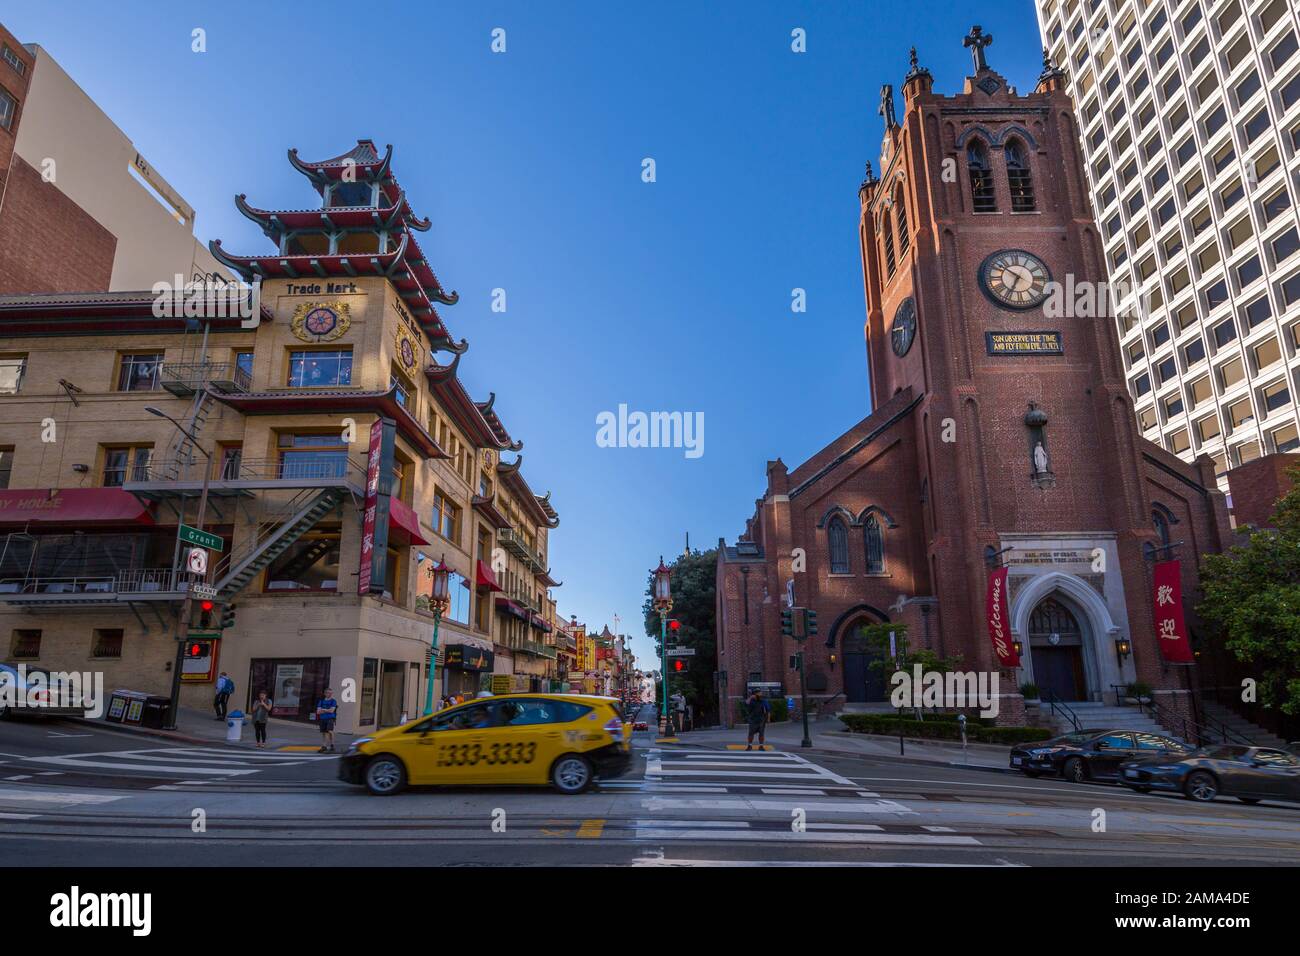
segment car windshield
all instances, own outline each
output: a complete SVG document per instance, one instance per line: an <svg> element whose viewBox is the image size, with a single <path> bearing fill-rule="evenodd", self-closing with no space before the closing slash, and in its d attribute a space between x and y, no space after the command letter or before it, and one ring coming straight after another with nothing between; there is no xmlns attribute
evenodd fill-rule
<svg viewBox="0 0 1300 956"><path fill-rule="evenodd" d="M1212 759L1229 760L1244 760L1250 748L1238 745L1219 745L1205 748L1204 755Z"/></svg>
<svg viewBox="0 0 1300 956"><path fill-rule="evenodd" d="M1057 744L1080 744L1085 742L1095 735L1088 732L1071 732L1052 739L1048 743Z"/></svg>

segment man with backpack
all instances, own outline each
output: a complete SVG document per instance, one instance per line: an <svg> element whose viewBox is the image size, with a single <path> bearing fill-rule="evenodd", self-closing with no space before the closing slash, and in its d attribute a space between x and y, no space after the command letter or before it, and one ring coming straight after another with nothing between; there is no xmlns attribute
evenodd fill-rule
<svg viewBox="0 0 1300 956"><path fill-rule="evenodd" d="M236 688L233 681L224 670L219 676L216 684L214 702L214 707L216 714L215 720L222 721L226 720L228 700Z"/></svg>
<svg viewBox="0 0 1300 956"><path fill-rule="evenodd" d="M746 751L752 751L754 736L758 737L760 751L765 750L765 726L769 718L770 712L768 703L764 700L760 689L755 689L746 701L745 709L748 726L748 735Z"/></svg>

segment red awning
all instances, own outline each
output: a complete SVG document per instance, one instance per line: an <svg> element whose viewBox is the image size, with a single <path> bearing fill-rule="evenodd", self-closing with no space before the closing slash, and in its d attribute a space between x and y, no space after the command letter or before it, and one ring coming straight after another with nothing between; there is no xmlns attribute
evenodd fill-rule
<svg viewBox="0 0 1300 956"><path fill-rule="evenodd" d="M0 490L0 525L35 523L50 524L97 525L124 524L153 525L154 521L146 505L132 494L117 488L75 488L71 489L18 489Z"/></svg>
<svg viewBox="0 0 1300 956"><path fill-rule="evenodd" d="M477 586L485 587L491 592L499 592L503 590L496 580L493 572L489 566L482 560L478 560L476 564L476 580Z"/></svg>
<svg viewBox="0 0 1300 956"><path fill-rule="evenodd" d="M426 545L430 542L423 537L418 517L414 510L398 499L394 498L390 500L389 528L393 543L404 546L419 545Z"/></svg>

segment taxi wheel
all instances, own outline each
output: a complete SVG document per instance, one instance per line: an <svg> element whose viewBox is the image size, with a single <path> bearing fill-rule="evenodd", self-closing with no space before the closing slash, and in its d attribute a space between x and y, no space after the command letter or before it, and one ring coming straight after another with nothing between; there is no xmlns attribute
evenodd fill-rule
<svg viewBox="0 0 1300 956"><path fill-rule="evenodd" d="M556 790L566 794L579 794L591 785L593 778L590 762L583 756L576 754L567 754L556 760L551 769L551 781Z"/></svg>
<svg viewBox="0 0 1300 956"><path fill-rule="evenodd" d="M365 767L364 776L364 783L371 794L385 796L400 792L406 786L406 771L401 761L392 755L382 754L370 760Z"/></svg>

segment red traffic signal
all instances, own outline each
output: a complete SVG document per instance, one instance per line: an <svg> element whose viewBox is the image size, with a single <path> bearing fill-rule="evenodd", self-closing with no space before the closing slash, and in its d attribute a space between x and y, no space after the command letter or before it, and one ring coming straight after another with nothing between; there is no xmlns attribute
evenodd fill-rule
<svg viewBox="0 0 1300 956"><path fill-rule="evenodd" d="M190 658L199 658L204 656L204 645L196 642L191 642L186 649L186 656Z"/></svg>
<svg viewBox="0 0 1300 956"><path fill-rule="evenodd" d="M680 621L672 618L669 622L669 626L670 630L676 631L680 629Z"/></svg>
<svg viewBox="0 0 1300 956"><path fill-rule="evenodd" d="M208 600L201 601L200 607L203 612L208 612L212 611L215 606L213 602Z"/></svg>
<svg viewBox="0 0 1300 956"><path fill-rule="evenodd" d="M688 671L688 664L684 661L679 659L674 661L673 667L675 673L682 673Z"/></svg>

